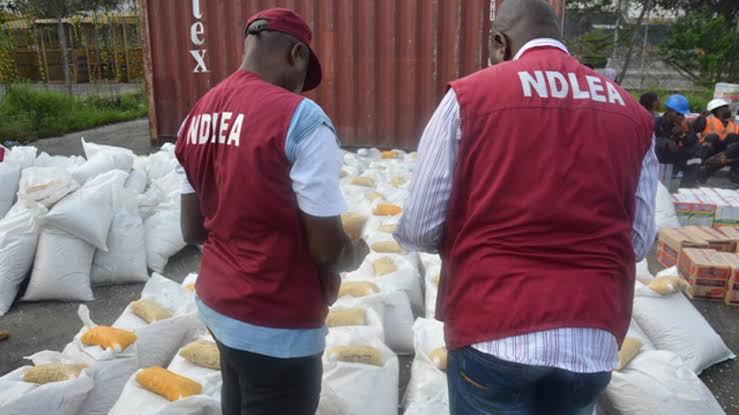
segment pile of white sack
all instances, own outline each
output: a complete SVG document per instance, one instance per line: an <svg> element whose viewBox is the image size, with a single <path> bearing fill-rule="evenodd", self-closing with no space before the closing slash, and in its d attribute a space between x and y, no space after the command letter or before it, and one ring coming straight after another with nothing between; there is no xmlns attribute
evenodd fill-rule
<svg viewBox="0 0 739 415"><path fill-rule="evenodd" d="M348 233L365 238L372 251L357 271L343 274L339 297L329 311L321 398L318 415L398 415L447 415L450 407L446 383L447 352L444 345L443 324L433 319L441 266L440 256L404 251L391 236L400 218L415 165L415 155L399 151L383 152L373 149L344 154L341 188L351 210L341 218ZM96 328L84 306L79 311L84 327L61 352L41 352L29 357L34 366L26 366L0 378L0 412L12 414L36 413L89 414L220 414L220 379L218 351L199 318L194 305L194 285L198 275L190 274L180 285L155 273L145 286L139 301L130 304L111 327L135 335L135 339L108 349L89 343L90 333ZM660 412L675 415L717 415L725 413L697 375L710 365L735 357L682 292L682 286L670 270L655 278L643 263L639 264L632 324L620 355L622 364L598 404L596 413L611 415L637 415ZM62 202L24 209L15 226L26 225L27 240L34 240L39 229L55 229L38 245L54 243L56 238L66 238L65 246L89 246L104 242L108 249L116 244L90 231L83 233L69 225L76 223L57 211ZM153 171L150 159L143 193L138 193L138 211L145 226L146 246L150 247L148 223L162 212L169 213L172 196L157 193L170 184L165 171ZM79 369L61 380L40 384L25 379L33 369L56 363ZM410 380L404 396L399 396L399 355L413 356ZM78 192L120 180L117 173L103 173L79 186ZM165 151L149 157L161 162L172 158ZM56 217L55 228L49 228L48 221ZM157 196L159 203L145 203ZM52 412L58 405L66 410ZM161 379L152 385L151 378Z"/></svg>
<svg viewBox="0 0 739 415"><path fill-rule="evenodd" d="M169 258L185 247L179 224L179 183L173 145L166 143L158 153L138 158L129 149L88 143L82 139L85 157L50 156L30 146L7 149L0 147L3 157L0 163L0 317L8 311L26 278L31 278L21 301L59 300L64 301L93 301L92 286L148 281L149 270L162 272Z"/></svg>

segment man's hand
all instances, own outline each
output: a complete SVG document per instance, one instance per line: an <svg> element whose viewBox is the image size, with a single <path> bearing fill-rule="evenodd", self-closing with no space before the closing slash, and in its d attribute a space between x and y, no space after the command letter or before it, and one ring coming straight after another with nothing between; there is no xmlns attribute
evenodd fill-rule
<svg viewBox="0 0 739 415"><path fill-rule="evenodd" d="M302 216L309 249L315 263L323 270L335 273L349 271L358 268L369 250L366 243L361 240L354 242L345 234L339 217L317 217L309 215L303 212Z"/></svg>
<svg viewBox="0 0 739 415"><path fill-rule="evenodd" d="M199 200L196 193L181 194L181 205L180 222L183 238L186 243L196 245L201 245L207 240L207 232L204 228L204 219L201 213Z"/></svg>
<svg viewBox="0 0 739 415"><path fill-rule="evenodd" d="M356 270L362 263L370 251L369 247L363 239L359 239L351 242L350 248L343 251L341 256L337 264L337 268L340 268L342 272L350 272Z"/></svg>

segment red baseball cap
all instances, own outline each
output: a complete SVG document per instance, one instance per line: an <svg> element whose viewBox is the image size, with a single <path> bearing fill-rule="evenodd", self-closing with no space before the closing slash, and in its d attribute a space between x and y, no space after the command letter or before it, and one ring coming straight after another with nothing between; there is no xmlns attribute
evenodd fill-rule
<svg viewBox="0 0 739 415"><path fill-rule="evenodd" d="M285 8L272 8L261 11L250 17L246 25L247 30L252 23L258 20L267 20L267 25L262 30L276 31L287 34L295 38L306 45L308 48L310 56L306 77L303 88L303 92L311 90L317 87L321 83L322 77L322 71L319 59L311 47L312 34L310 28L302 17L292 10ZM249 33L245 31L245 36Z"/></svg>

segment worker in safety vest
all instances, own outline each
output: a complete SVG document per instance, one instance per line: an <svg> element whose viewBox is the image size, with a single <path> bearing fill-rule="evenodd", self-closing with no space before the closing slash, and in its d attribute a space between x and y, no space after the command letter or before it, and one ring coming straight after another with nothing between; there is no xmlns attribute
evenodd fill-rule
<svg viewBox="0 0 739 415"><path fill-rule="evenodd" d="M347 208L338 181L343 158L332 123L318 105L299 94L317 87L321 80L321 66L310 46L311 32L304 19L289 9L268 9L251 17L246 26L243 62L240 69L205 94L195 105L180 128L176 149L182 172L181 221L185 241L204 245L202 261L196 285L196 304L219 349L222 380L221 400L223 415L314 414L319 401L326 330L324 324L328 306L336 298L340 282L338 272L356 269L368 251L363 241L352 242L343 231L339 215Z"/></svg>
<svg viewBox="0 0 739 415"><path fill-rule="evenodd" d="M596 398L609 382L630 321L635 279L635 262L644 258L655 238L654 205L659 167L654 148L652 116L621 87L578 62L561 42L559 20L550 5L542 0L504 1L493 23L492 61L495 65L453 82L424 130L419 146L417 171L395 236L406 249L440 253L443 261L436 318L443 320L448 354L447 373L451 414L592 414Z"/></svg>
<svg viewBox="0 0 739 415"><path fill-rule="evenodd" d="M701 139L703 164L700 177L701 182L705 182L717 171L726 166L731 166L729 177L733 181L739 183L739 129L733 120L728 101L721 99L715 99L709 102L706 109L710 114L706 117L701 117L694 122L693 128L697 131L701 131Z"/></svg>
<svg viewBox="0 0 739 415"><path fill-rule="evenodd" d="M696 132L691 129L684 117L690 113L688 101L684 96L677 94L668 97L665 103L666 112L655 120L656 154L661 164L674 164L673 173L682 172L683 176L680 187L688 188L697 186L701 163L701 150Z"/></svg>

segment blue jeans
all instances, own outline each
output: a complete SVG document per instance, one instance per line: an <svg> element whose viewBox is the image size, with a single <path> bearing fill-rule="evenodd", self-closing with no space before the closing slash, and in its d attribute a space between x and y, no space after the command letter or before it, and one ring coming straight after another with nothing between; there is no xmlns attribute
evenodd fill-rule
<svg viewBox="0 0 739 415"><path fill-rule="evenodd" d="M592 415L595 403L599 395L611 380L611 372L586 374L576 373L556 368L526 365L505 361L466 346L465 348L449 352L447 374L449 390L450 415L491 415Z"/></svg>

